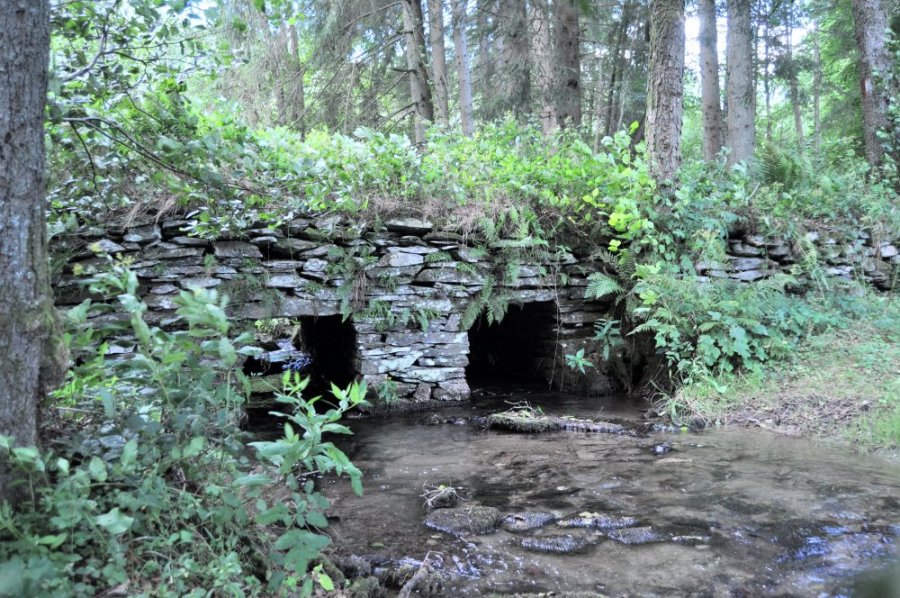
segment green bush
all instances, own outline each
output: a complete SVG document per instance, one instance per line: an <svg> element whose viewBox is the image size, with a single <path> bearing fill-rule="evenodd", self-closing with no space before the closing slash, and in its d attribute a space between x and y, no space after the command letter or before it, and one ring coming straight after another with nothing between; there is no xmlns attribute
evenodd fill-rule
<svg viewBox="0 0 900 598"><path fill-rule="evenodd" d="M64 431L42 452L34 448L13 448L9 439L0 439L0 455L18 468L28 499L15 510L8 502L0 506L0 595L90 596L113 589L132 595L274 595L312 592L315 583L307 568L329 541L320 530L328 525L323 513L327 503L307 476L311 472L346 474L360 493L360 473L340 450L322 438L325 433L350 433L338 421L344 412L363 402L365 388L355 384L346 390L332 388L338 406L317 413L318 399L303 399L304 382L288 373L278 401L285 406L284 436L280 440L249 443L239 424L250 381L240 372L239 356L257 354L250 332L231 338L224 300L213 291L181 292L175 321L168 332L145 323L146 306L138 297L136 275L119 265L97 277L92 292L118 300L118 307L87 302L68 312L70 346L79 363L55 398L65 417L56 424ZM106 359L109 335L130 331L138 341L135 356L119 360ZM87 318L94 313L115 324L100 332Z"/></svg>

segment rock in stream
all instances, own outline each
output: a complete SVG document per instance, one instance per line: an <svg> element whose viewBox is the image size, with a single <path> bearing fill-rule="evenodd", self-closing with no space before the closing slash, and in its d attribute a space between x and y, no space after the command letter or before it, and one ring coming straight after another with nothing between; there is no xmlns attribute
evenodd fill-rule
<svg viewBox="0 0 900 598"><path fill-rule="evenodd" d="M549 535L534 536L525 538L521 541L521 546L527 550L535 552L562 554L567 554L579 552L584 550L593 544L588 538L566 534L551 534Z"/></svg>
<svg viewBox="0 0 900 598"><path fill-rule="evenodd" d="M517 512L510 513L503 519L502 526L504 530L516 533L531 531L537 529L555 521L557 516L549 512Z"/></svg>
<svg viewBox="0 0 900 598"><path fill-rule="evenodd" d="M497 508L475 505L467 505L463 507L439 509L429 513L424 522L428 528L457 536L471 534L480 535L494 533L503 519L503 515Z"/></svg>

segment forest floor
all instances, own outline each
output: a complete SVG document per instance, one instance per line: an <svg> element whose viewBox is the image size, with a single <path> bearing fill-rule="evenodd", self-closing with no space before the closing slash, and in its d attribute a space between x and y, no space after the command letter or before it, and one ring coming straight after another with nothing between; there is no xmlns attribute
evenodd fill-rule
<svg viewBox="0 0 900 598"><path fill-rule="evenodd" d="M897 322L887 322L887 329L869 321L860 320L851 328L830 331L809 337L798 348L789 360L771 365L762 371L722 379L718 378L695 381L680 388L672 399L695 417L700 416L710 425L756 426L791 435L847 441L866 451L876 449L897 454L900 447L900 339Z"/></svg>

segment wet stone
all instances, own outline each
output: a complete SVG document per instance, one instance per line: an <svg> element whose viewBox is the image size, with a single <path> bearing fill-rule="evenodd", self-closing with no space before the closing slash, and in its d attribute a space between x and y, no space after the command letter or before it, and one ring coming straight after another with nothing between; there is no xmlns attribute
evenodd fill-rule
<svg viewBox="0 0 900 598"><path fill-rule="evenodd" d="M446 509L441 509L431 512L425 519L424 523L426 527L456 536L471 534L480 535L494 533L504 518L502 514L497 508L475 505L467 505L462 507Z"/></svg>
<svg viewBox="0 0 900 598"><path fill-rule="evenodd" d="M665 536L650 527L631 527L610 531L607 535L608 538L617 542L628 545L638 545L662 542L668 540Z"/></svg>
<svg viewBox="0 0 900 598"><path fill-rule="evenodd" d="M517 533L530 531L540 528L553 522L558 518L553 513L547 512L517 512L510 513L503 519L502 528L507 531Z"/></svg>
<svg viewBox="0 0 900 598"><path fill-rule="evenodd" d="M583 551L592 545L591 541L586 538L565 534L559 535L548 535L528 537L523 539L521 543L522 547L529 551L538 552L560 554L569 554Z"/></svg>
<svg viewBox="0 0 900 598"><path fill-rule="evenodd" d="M636 518L624 516L613 516L595 513L581 513L576 516L563 519L557 522L560 527L579 528L590 528L604 530L610 530L619 529L636 526L638 522Z"/></svg>

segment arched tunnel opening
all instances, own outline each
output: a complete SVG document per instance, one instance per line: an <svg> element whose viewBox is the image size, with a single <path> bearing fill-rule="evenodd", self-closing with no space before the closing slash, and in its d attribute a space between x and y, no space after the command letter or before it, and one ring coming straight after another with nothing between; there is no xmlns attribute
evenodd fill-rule
<svg viewBox="0 0 900 598"><path fill-rule="evenodd" d="M306 399L316 396L331 397L330 390L332 382L343 389L357 378L357 342L356 333L351 320L344 321L337 316L306 316L293 319L279 318L257 322L256 329L257 342L264 352L261 356L248 358L244 363L243 370L252 380L254 395L251 406L266 404L265 397L273 395L276 388L280 388L280 378L286 370L296 371L310 381L303 394Z"/></svg>
<svg viewBox="0 0 900 598"><path fill-rule="evenodd" d="M490 324L485 315L480 316L469 331L470 354L466 375L469 384L474 388L502 384L548 382L552 376L556 341L557 311L553 301L527 303L519 306L510 306L502 320Z"/></svg>

